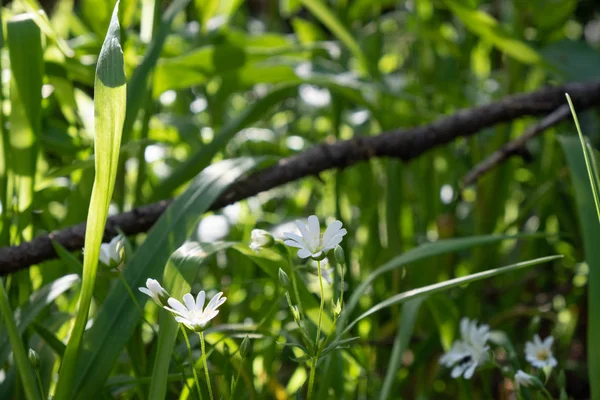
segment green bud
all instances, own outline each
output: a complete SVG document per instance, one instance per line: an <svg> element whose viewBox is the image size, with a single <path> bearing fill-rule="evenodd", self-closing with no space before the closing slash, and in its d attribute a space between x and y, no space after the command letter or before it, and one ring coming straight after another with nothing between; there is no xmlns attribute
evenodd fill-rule
<svg viewBox="0 0 600 400"><path fill-rule="evenodd" d="M294 320L298 323L300 322L300 314L298 309L297 306L292 306L290 307L293 315Z"/></svg>
<svg viewBox="0 0 600 400"><path fill-rule="evenodd" d="M285 271L283 271L280 267L278 271L278 276L280 284L285 288L289 287L290 282L288 276Z"/></svg>
<svg viewBox="0 0 600 400"><path fill-rule="evenodd" d="M566 378L564 370L561 369L561 370L558 375L557 379L557 383L559 388L565 388L566 386Z"/></svg>
<svg viewBox="0 0 600 400"><path fill-rule="evenodd" d="M252 348L248 335L246 335L241 344L240 347L239 351L242 358L246 358L250 353Z"/></svg>
<svg viewBox="0 0 600 400"><path fill-rule="evenodd" d="M30 348L28 352L28 357L30 362L35 370L39 369L40 365L40 358L37 352L34 350Z"/></svg>
<svg viewBox="0 0 600 400"><path fill-rule="evenodd" d="M342 309L342 305L340 299L334 302L332 298L331 302L332 304L332 310L335 317L339 316L341 313Z"/></svg>
<svg viewBox="0 0 600 400"><path fill-rule="evenodd" d="M343 265L345 264L345 256L344 251L342 247L338 245L338 246L335 247L334 252L335 259L338 264Z"/></svg>

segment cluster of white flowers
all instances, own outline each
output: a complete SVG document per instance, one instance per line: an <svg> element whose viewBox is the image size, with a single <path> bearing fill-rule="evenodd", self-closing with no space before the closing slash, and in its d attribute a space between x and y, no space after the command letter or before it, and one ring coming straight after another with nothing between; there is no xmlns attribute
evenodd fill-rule
<svg viewBox="0 0 600 400"><path fill-rule="evenodd" d="M476 321L472 321L467 318L463 318L460 323L461 338L453 343L451 349L440 358L439 362L446 367L452 368L451 375L454 379L462 376L466 379L470 379L473 375L476 368L488 360L490 347L487 343L490 337L489 325L482 325L478 326ZM526 359L534 368L552 368L557 365L557 361L554 357L551 348L555 338L548 336L543 342L536 333L533 340L525 343L525 353ZM519 386L528 387L540 384L540 382L536 377L518 369L514 377L515 383Z"/></svg>
<svg viewBox="0 0 600 400"><path fill-rule="evenodd" d="M201 332L205 327L219 312L217 308L226 301L226 297L222 297L222 291L216 294L204 308L206 296L205 290L200 291L195 300L191 293L188 293L183 296L183 304L175 298L170 297L169 293L163 288L157 280L148 278L146 282L146 287L137 288L143 293L152 298L158 305L171 312L174 316L177 322L184 324L189 329L196 332Z"/></svg>

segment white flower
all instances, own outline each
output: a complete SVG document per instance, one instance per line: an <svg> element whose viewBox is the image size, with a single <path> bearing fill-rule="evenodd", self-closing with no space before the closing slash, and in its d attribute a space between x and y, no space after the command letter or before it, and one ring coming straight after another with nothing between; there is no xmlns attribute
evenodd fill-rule
<svg viewBox="0 0 600 400"><path fill-rule="evenodd" d="M220 312L216 309L225 302L226 298L222 296L222 292L217 293L204 309L205 299L206 295L204 291L200 291L197 296L195 302L193 297L189 292L182 297L185 305L173 298L168 298L168 304L170 307L165 306L164 308L176 315L175 316L176 321L183 324L193 331L199 332L203 330L207 323L216 316Z"/></svg>
<svg viewBox="0 0 600 400"><path fill-rule="evenodd" d="M485 325L477 326L477 321L471 321L467 318L463 318L460 323L461 339L454 342L452 348L440 358L440 363L448 368L452 368L451 375L454 379L462 375L466 380L471 378L477 366L487 360L489 347L487 344L489 337L489 326Z"/></svg>
<svg viewBox="0 0 600 400"><path fill-rule="evenodd" d="M557 361L553 356L551 348L554 339L551 335L542 342L539 335L535 334L533 342L526 342L525 348L526 358L529 363L537 368L553 367L557 365Z"/></svg>
<svg viewBox="0 0 600 400"><path fill-rule="evenodd" d="M534 383L534 378L533 376L528 374L521 370L518 370L514 378L515 383L519 386L528 387L533 385Z"/></svg>
<svg viewBox="0 0 600 400"><path fill-rule="evenodd" d="M260 229L253 229L251 233L251 240L250 249L257 252L266 247L268 247L274 243L274 239L270 233L264 230Z"/></svg>
<svg viewBox="0 0 600 400"><path fill-rule="evenodd" d="M301 235L288 232L284 234L287 239L283 242L289 246L294 247L299 249L297 253L300 258L306 258L311 257L315 259L322 259L327 253L341 242L343 237L348 232L342 228L342 221L336 220L328 225L322 237L320 231L320 224L318 219L314 214L308 217L308 226L301 221L297 220L296 223Z"/></svg>
<svg viewBox="0 0 600 400"><path fill-rule="evenodd" d="M116 235L109 243L102 243L100 248L99 261L106 265L113 268L117 266L121 263L122 259L124 244L124 239L120 235Z"/></svg>
<svg viewBox="0 0 600 400"><path fill-rule="evenodd" d="M146 282L146 287L138 287L139 291L151 297L159 306L164 307L167 303L167 299L169 298L169 294L160 284L157 280L148 278Z"/></svg>

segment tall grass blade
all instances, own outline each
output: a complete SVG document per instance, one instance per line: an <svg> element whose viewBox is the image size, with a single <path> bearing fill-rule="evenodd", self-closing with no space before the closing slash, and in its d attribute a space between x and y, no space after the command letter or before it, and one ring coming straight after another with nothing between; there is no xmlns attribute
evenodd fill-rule
<svg viewBox="0 0 600 400"><path fill-rule="evenodd" d="M116 174L123 122L125 117L126 89L123 54L119 41L120 31L118 16L119 1L115 6L107 34L98 59L94 89L95 143L95 178L88 213L85 246L82 288L80 295L76 320L63 359L56 391L56 399L70 399L76 371L77 358L80 353L83 334L87 323L89 310L94 288L100 247L102 240L109 206L113 191Z"/></svg>
<svg viewBox="0 0 600 400"><path fill-rule="evenodd" d="M224 161L215 164L204 170L185 192L174 201L152 228L144 242L137 250L124 271L124 276L130 287L134 288L144 286L147 278L160 278L171 254L185 242L193 232L202 215L223 191L240 176L246 173L256 166L256 160L247 158ZM92 397L102 388L115 363L140 320L141 316L134 303L130 299L124 286L120 284L113 287L99 311L94 324L85 337L86 346L80 357L79 374L77 378L75 398L84 399ZM145 295L137 291L136 298L142 307L149 298Z"/></svg>
<svg viewBox="0 0 600 400"><path fill-rule="evenodd" d="M573 136L561 136L559 139L564 151L571 174L571 178L575 191L576 205L582 231L586 262L589 268L588 279L588 316L587 339L588 373L592 399L600 399L600 342L596 339L600 333L600 249L598 245L598 239L600 235L600 225L598 221L598 215L594 181L596 177L592 174L591 160L587 153L591 150L581 136L581 132L577 122L577 129L580 135L579 139ZM580 154L583 149L584 157Z"/></svg>

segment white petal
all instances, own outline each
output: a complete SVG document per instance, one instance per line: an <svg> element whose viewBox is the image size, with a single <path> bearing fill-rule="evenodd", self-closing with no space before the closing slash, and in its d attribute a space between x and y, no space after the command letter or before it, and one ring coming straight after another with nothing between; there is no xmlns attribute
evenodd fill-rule
<svg viewBox="0 0 600 400"><path fill-rule="evenodd" d="M469 379L472 377L476 367L477 367L477 363L471 363L471 364L467 370L465 371L464 376L465 379Z"/></svg>
<svg viewBox="0 0 600 400"><path fill-rule="evenodd" d="M144 287L139 287L138 290L143 293L147 295L156 300L158 300L157 296L153 292L148 289Z"/></svg>
<svg viewBox="0 0 600 400"><path fill-rule="evenodd" d="M311 252L309 251L305 248L300 248L297 253L298 257L303 258L307 258L311 256Z"/></svg>
<svg viewBox="0 0 600 400"><path fill-rule="evenodd" d="M196 298L195 306L197 310L202 311L204 306L206 295L204 290L201 290L198 294Z"/></svg>
<svg viewBox="0 0 600 400"><path fill-rule="evenodd" d="M173 311L182 315L187 315L189 312L183 304L177 300L173 298L169 298L167 301L169 305L172 309Z"/></svg>
<svg viewBox="0 0 600 400"><path fill-rule="evenodd" d="M548 349L550 349L552 345L554 340L553 336L548 336L543 342L543 346L547 348Z"/></svg>
<svg viewBox="0 0 600 400"><path fill-rule="evenodd" d="M286 240L285 239L284 244L291 247L300 248L306 248L307 246L303 243L298 242L293 240Z"/></svg>
<svg viewBox="0 0 600 400"><path fill-rule="evenodd" d="M451 372L451 377L453 378L457 378L462 375L466 367L466 366L461 364L454 367Z"/></svg>
<svg viewBox="0 0 600 400"><path fill-rule="evenodd" d="M307 226L301 221L300 220L296 220L296 222L297 226L300 231L303 238L306 243L309 243L309 239L311 235L309 230Z"/></svg>
<svg viewBox="0 0 600 400"><path fill-rule="evenodd" d="M327 226L323 236L323 243L326 244L333 236L337 235L340 230L342 227L342 222L338 220L335 220Z"/></svg>
<svg viewBox="0 0 600 400"><path fill-rule="evenodd" d="M215 309L218 305L219 300L223 293L221 292L219 292L212 298L206 308L206 311L209 312Z"/></svg>
<svg viewBox="0 0 600 400"><path fill-rule="evenodd" d="M191 293L187 293L183 296L183 300L186 307L189 311L191 311L195 309L195 300Z"/></svg>
<svg viewBox="0 0 600 400"><path fill-rule="evenodd" d="M323 251L328 251L340 244L343 239L344 234L338 234L329 239L329 241L325 242L324 240L324 246Z"/></svg>
<svg viewBox="0 0 600 400"><path fill-rule="evenodd" d="M319 220L316 215L312 215L308 217L308 227L310 234L311 237L317 236L318 238L320 235L320 225Z"/></svg>

